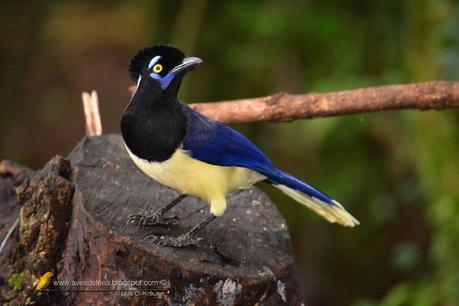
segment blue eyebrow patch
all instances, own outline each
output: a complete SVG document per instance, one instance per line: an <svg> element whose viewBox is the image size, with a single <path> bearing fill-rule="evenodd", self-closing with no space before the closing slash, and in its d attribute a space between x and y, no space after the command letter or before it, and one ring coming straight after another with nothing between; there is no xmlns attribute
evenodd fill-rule
<svg viewBox="0 0 459 306"><path fill-rule="evenodd" d="M155 56L150 62L148 66L148 69L150 69L158 62L161 57L162 56L157 55L159 56Z"/></svg>

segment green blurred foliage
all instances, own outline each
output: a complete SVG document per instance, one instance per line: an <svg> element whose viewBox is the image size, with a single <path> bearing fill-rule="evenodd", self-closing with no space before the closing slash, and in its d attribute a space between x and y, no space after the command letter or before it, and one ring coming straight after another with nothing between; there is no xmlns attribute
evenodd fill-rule
<svg viewBox="0 0 459 306"><path fill-rule="evenodd" d="M23 273L14 273L8 278L7 282L11 289L17 292L22 290L24 285L24 277Z"/></svg>
<svg viewBox="0 0 459 306"><path fill-rule="evenodd" d="M98 89L105 132L118 132L119 117L129 98L127 87L131 84L126 69L130 58L139 48L159 42L175 44L190 54L202 57L206 62L188 77L180 96L186 101L214 101L266 95L281 91L297 93L327 91L438 79L459 79L459 10L457 2L445 0L257 1L238 0L223 2L201 0L191 1L47 1L29 3L6 1L0 5L0 106L0 157L15 160L36 168L56 153L67 154L85 132L80 97L81 90ZM441 112L400 111L300 121L286 124L258 123L237 126L270 156L275 164L331 194L348 208L363 224L352 230L329 224L303 207L268 187L262 186L276 203L287 221L292 236L298 274L308 305L396 306L401 305L459 305L459 111L450 110Z"/></svg>

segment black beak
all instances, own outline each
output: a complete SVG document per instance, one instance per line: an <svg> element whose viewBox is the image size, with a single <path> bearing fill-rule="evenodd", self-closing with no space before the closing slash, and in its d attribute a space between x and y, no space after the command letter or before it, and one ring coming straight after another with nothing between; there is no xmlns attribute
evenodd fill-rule
<svg viewBox="0 0 459 306"><path fill-rule="evenodd" d="M182 62L182 63L172 69L170 72L175 76L182 74L184 74L192 70L197 66L203 62L203 60L197 57L186 57Z"/></svg>

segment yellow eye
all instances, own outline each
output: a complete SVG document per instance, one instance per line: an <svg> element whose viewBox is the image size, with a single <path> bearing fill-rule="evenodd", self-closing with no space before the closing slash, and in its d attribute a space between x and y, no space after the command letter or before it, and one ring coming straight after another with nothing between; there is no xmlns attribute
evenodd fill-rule
<svg viewBox="0 0 459 306"><path fill-rule="evenodd" d="M163 70L163 66L161 64L158 64L154 65L152 69L154 71L152 72L159 73Z"/></svg>

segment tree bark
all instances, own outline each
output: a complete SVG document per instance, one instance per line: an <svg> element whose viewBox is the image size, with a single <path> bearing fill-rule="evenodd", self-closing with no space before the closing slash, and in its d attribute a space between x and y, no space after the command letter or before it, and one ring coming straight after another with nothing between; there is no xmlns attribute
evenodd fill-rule
<svg viewBox="0 0 459 306"><path fill-rule="evenodd" d="M44 294L34 291L35 284L39 277L46 272L56 272L61 256L69 225L71 210L71 199L73 195L73 185L68 179L70 172L70 163L61 157L56 156L46 164L44 168L35 172L10 162L3 161L0 165L0 190L3 195L0 199L0 220L4 220L6 229L14 229L13 225L18 219L18 228L7 242L6 248L0 255L0 302L10 305L27 305L31 304L44 305L52 304L59 296L59 291L52 294ZM0 238L2 241L5 235L2 231ZM14 283L17 290L12 290Z"/></svg>

